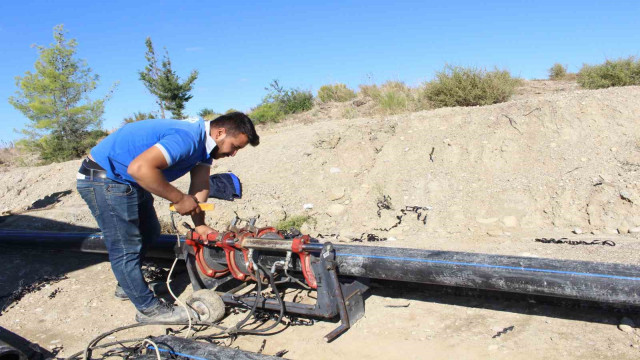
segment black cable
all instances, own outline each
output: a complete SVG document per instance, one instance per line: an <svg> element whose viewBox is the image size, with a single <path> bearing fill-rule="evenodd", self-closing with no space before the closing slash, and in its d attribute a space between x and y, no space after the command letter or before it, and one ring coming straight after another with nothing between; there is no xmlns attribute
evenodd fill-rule
<svg viewBox="0 0 640 360"><path fill-rule="evenodd" d="M226 328L217 324L196 323L191 325L211 326L223 331L217 333L204 336L193 337L196 339L201 339L210 338L226 334L228 335L241 334L262 334L274 328L281 322L284 317L284 302L276 286L274 276L265 268L261 264L256 264L258 268L256 272L257 274L257 291L255 300L247 316L232 327ZM262 290L261 271L268 276L269 280L270 286L277 299L280 306L280 310L278 318L273 324L266 328L262 329L251 329L243 330L242 328L251 317L255 315L258 303L263 299L262 294ZM126 340L99 345L97 343L108 336L116 332L138 327L152 325L189 325L189 323L183 322L170 323L162 322L151 322L147 323L137 323L116 328L101 334L89 342L85 350L76 353L68 357L67 360L74 359L83 354L88 359L92 349L102 348L126 342L135 342L142 341L146 338Z"/></svg>
<svg viewBox="0 0 640 360"><path fill-rule="evenodd" d="M266 328L262 329L244 330L243 333L250 334L256 334L263 333L272 329L276 327L282 321L284 313L285 305L284 307L284 302L279 292L276 287L273 275L261 265L257 264L258 268L265 272L269 279L270 285L274 294L275 294L277 299L280 306L280 312L277 320L273 324Z"/></svg>

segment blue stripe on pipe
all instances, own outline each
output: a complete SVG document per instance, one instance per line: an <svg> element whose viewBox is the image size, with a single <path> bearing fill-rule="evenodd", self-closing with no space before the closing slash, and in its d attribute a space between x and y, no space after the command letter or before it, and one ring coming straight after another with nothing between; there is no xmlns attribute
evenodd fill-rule
<svg viewBox="0 0 640 360"><path fill-rule="evenodd" d="M566 271L533 268L529 268L508 266L472 263L438 260L433 260L409 258L384 256L341 253L336 253L336 256L345 256L369 258L380 259L393 260L410 261L428 263L469 266L513 270L527 271L548 273L552 273L574 275L593 277L607 278L625 280L640 281L640 278L636 277L632 277L611 275L591 273L586 273Z"/></svg>
<svg viewBox="0 0 640 360"><path fill-rule="evenodd" d="M171 354L185 357L193 359L202 360L208 360L208 359L201 357L196 356L182 353L164 349L158 347L158 351L161 352L166 352ZM148 344L147 349L154 350L154 352L156 348Z"/></svg>

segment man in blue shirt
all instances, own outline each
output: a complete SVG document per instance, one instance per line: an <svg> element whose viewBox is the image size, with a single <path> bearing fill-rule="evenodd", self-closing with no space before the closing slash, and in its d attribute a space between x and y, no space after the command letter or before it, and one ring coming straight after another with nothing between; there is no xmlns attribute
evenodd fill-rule
<svg viewBox="0 0 640 360"><path fill-rule="evenodd" d="M184 121L164 119L144 120L126 125L108 136L92 149L88 158L84 160L77 175L77 189L89 207L103 233L113 271L118 283L116 297L130 299L138 311L135 319L139 322L179 322L188 321L189 316L184 308L168 304L155 297L148 287L141 272L141 261L147 246L160 235L160 225L153 206L153 194L171 201L180 215L191 215L196 231L204 237L213 230L205 224L204 215L197 204L208 199L210 166L213 160L233 156L248 144L256 147L260 142L251 119L242 113L234 112L209 121ZM169 183L190 172L191 182L187 195Z"/></svg>

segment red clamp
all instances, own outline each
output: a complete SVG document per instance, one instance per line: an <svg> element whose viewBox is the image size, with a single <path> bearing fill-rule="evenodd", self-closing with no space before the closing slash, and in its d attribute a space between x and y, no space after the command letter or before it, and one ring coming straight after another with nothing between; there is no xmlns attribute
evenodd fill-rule
<svg viewBox="0 0 640 360"><path fill-rule="evenodd" d="M310 243L310 238L307 234L299 237L294 238L292 244L292 251L300 256L302 271L305 279L308 285L313 289L317 289L317 284L315 276L311 267L311 258L308 252L303 251L303 245Z"/></svg>
<svg viewBox="0 0 640 360"><path fill-rule="evenodd" d="M235 253L237 250L234 245L235 241L236 234L230 231L226 231L222 237L221 241L216 242L216 246L221 247L225 252L228 267L233 277L244 282L247 276L247 275L241 272L238 267L236 263Z"/></svg>
<svg viewBox="0 0 640 360"><path fill-rule="evenodd" d="M205 242L200 234L194 231L188 231L185 243L192 246L194 251L197 265L202 273L209 277L216 278L222 277L229 273L229 269L225 267L219 269L215 269L208 265L204 257L204 246ZM219 236L218 232L207 234L207 242L214 244Z"/></svg>

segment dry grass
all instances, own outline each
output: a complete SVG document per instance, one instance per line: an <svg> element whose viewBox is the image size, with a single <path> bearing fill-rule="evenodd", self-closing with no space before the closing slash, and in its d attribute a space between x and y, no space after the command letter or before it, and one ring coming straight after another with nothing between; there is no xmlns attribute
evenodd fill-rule
<svg viewBox="0 0 640 360"><path fill-rule="evenodd" d="M22 151L16 146L14 142L0 141L0 167L20 166L24 166L24 159L22 156Z"/></svg>

